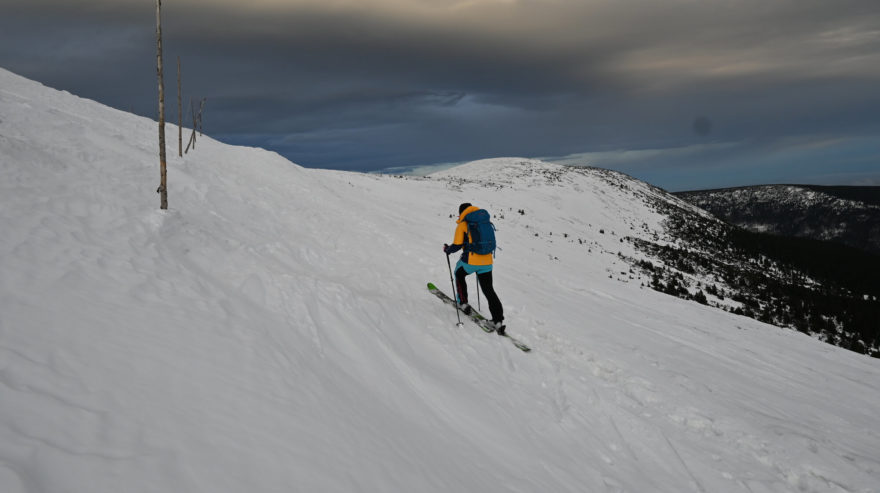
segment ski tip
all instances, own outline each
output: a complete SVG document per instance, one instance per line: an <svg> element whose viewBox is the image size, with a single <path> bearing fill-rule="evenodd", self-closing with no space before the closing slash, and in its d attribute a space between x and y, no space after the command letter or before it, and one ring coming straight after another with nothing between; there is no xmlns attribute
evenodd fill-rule
<svg viewBox="0 0 880 493"><path fill-rule="evenodd" d="M429 282L427 284L428 289L434 291L432 290L437 290L437 288L433 283Z"/></svg>
<svg viewBox="0 0 880 493"><path fill-rule="evenodd" d="M531 347L516 339L507 335L503 336L509 338L514 345L516 347L524 352L531 352Z"/></svg>

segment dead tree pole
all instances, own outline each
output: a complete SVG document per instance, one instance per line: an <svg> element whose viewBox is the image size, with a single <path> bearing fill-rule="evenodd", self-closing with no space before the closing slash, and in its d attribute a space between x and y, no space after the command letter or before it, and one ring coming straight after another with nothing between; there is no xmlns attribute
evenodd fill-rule
<svg viewBox="0 0 880 493"><path fill-rule="evenodd" d="M192 136L192 145L193 149L195 149L197 130L198 129L197 116L195 108L194 103L191 98L192 127L193 125Z"/></svg>
<svg viewBox="0 0 880 493"><path fill-rule="evenodd" d="M161 0L157 0L157 10L156 14L157 28L157 61L158 87L159 133L160 186L157 191L160 195L160 208L164 210L168 209L167 190L167 173L166 160L165 137L165 119L164 96L163 64L162 49L161 14Z"/></svg>
<svg viewBox="0 0 880 493"><path fill-rule="evenodd" d="M178 112L179 120L178 125L179 157L183 157L182 136L182 102L181 79L181 65L180 56L177 57L178 85Z"/></svg>
<svg viewBox="0 0 880 493"><path fill-rule="evenodd" d="M193 126L191 135L187 146L184 152L188 154L190 147L195 148L195 144L197 132L197 122L194 103L191 97L191 106L192 118Z"/></svg>
<svg viewBox="0 0 880 493"><path fill-rule="evenodd" d="M203 134L203 115L205 107L206 102L206 98L203 98L200 104L199 113L198 112L199 131L199 135L202 136Z"/></svg>

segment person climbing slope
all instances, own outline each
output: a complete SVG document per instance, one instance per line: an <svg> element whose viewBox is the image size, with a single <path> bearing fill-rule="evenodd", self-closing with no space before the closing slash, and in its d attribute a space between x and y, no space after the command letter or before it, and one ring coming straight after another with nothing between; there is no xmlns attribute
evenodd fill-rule
<svg viewBox="0 0 880 493"><path fill-rule="evenodd" d="M466 276L475 272L480 287L485 295L488 303L494 329L500 335L505 335L506 328L504 324L503 307L494 289L492 273L495 245L494 228L489 220L489 212L467 203L459 205L459 216L452 244L443 244L443 250L447 256L460 250L464 250L456 265L455 273L457 300L462 311L469 314L472 308L468 305Z"/></svg>

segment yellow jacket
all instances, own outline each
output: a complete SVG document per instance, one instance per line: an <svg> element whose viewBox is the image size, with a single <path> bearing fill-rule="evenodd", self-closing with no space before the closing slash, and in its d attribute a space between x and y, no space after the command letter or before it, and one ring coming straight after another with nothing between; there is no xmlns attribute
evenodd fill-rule
<svg viewBox="0 0 880 493"><path fill-rule="evenodd" d="M470 206L461 213L457 221L457 225L454 236L453 245L463 247L465 242L470 240L467 238L468 229L467 222L463 219L470 213L481 209L475 206ZM493 265L493 254L478 254L470 252L465 252L462 256L462 261L471 265Z"/></svg>

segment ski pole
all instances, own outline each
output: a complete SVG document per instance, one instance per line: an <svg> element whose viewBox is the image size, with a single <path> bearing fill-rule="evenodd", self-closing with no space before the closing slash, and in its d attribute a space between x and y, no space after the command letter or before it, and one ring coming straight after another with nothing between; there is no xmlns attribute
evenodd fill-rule
<svg viewBox="0 0 880 493"><path fill-rule="evenodd" d="M446 254L447 264L449 269L450 277L450 281L452 285L453 291L455 298L456 305L459 303L459 296L454 281L451 267L451 263L449 259L449 254ZM457 306L454 306L456 313L458 321L456 325L460 327L463 326L460 318L460 314Z"/></svg>

